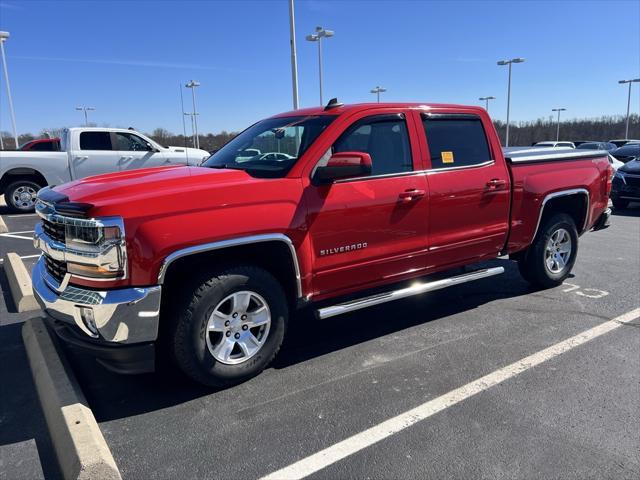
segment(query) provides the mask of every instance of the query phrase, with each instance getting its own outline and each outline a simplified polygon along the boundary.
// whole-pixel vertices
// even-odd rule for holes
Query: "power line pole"
[[[5,31],[0,31],[0,51],[2,59],[3,69],[5,78],[10,114],[12,125],[15,144],[16,149],[19,149],[17,130],[16,126],[15,115],[12,98],[9,79],[8,70],[5,53],[4,46],[4,42],[10,37],[10,33]]]
[[[294,110],[298,110],[299,106],[298,83],[297,51],[296,50],[295,23],[294,0],[289,0],[289,10],[290,32],[291,65],[292,73],[292,84],[293,106]]]

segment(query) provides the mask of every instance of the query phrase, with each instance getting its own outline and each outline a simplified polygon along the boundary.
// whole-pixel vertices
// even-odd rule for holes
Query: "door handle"
[[[76,155],[75,160],[81,161],[89,159],[88,158],[88,156],[77,156]]]
[[[425,196],[426,192],[420,189],[409,189],[399,194],[399,199],[404,203],[413,201],[421,198]]]
[[[495,178],[497,179],[492,179],[486,183],[488,190],[498,190],[502,189],[507,185],[507,181],[503,179],[499,179]]]
[[[120,158],[121,162],[124,162],[132,160],[134,158],[131,156],[123,156],[121,157]]]

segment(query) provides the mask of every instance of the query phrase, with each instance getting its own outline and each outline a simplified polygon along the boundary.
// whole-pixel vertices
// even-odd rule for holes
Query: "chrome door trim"
[[[215,242],[192,246],[178,250],[172,253],[165,258],[160,268],[158,275],[158,284],[162,285],[164,281],[167,270],[171,263],[178,259],[195,254],[238,246],[275,241],[283,242],[288,246],[291,256],[295,272],[297,292],[298,298],[302,297],[301,276],[297,254],[293,243],[289,237],[283,234],[277,233],[270,233],[236,238]]]
[[[585,195],[586,199],[586,209],[584,222],[582,228],[578,233],[583,233],[588,225],[590,209],[590,198],[588,190],[581,188],[572,189],[554,192],[545,196],[541,204],[537,222],[532,239],[535,239],[539,228],[545,205],[551,200],[558,197],[581,194],[579,195]]]

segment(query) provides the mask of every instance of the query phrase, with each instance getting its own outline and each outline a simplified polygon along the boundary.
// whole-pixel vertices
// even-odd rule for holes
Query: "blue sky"
[[[497,60],[519,56],[527,58],[525,63],[513,66],[512,119],[518,121],[550,116],[552,107],[567,107],[566,118],[625,114],[627,89],[616,82],[621,79],[640,77],[640,0],[560,2],[524,1],[342,1],[296,0],[300,98],[302,107],[318,104],[317,46],[303,39],[317,24],[336,31],[335,36],[324,43],[325,101],[334,96],[347,103],[375,100],[369,90],[379,84],[389,89],[383,100],[478,104],[478,96],[497,96],[490,108],[493,117],[504,120],[506,113],[507,68],[495,66]],[[83,118],[74,108],[82,104],[96,107],[89,118],[100,125],[133,126],[145,132],[161,126],[177,133],[182,131],[178,85],[193,78],[202,82],[197,92],[200,132],[235,131],[265,116],[291,109],[291,81],[287,1],[114,1],[54,2],[0,0],[0,29],[10,31],[12,37],[5,44],[19,132],[37,133],[46,128],[80,125]],[[3,78],[0,99],[0,130],[11,130]],[[640,111],[640,84],[633,85],[632,111]],[[186,107],[190,109],[190,97],[185,96]]]

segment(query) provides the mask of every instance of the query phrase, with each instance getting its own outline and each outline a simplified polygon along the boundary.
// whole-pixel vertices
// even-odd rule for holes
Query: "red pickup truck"
[[[605,152],[525,149],[504,153],[487,111],[477,107],[436,104],[376,104],[342,105],[333,99],[328,105],[280,114],[253,124],[198,167],[172,166],[95,176],[39,191],[36,210],[43,220],[36,227],[34,243],[43,253],[32,274],[35,294],[58,336],[71,347],[88,351],[107,367],[126,374],[153,370],[158,358],[172,358],[188,376],[204,384],[226,386],[257,375],[274,359],[297,309],[308,306],[322,319],[378,304],[503,273],[503,267],[479,268],[461,274],[456,268],[507,255],[517,262],[524,279],[542,288],[557,286],[568,276],[576,260],[580,234],[608,226],[610,211],[607,206],[613,172]]]

